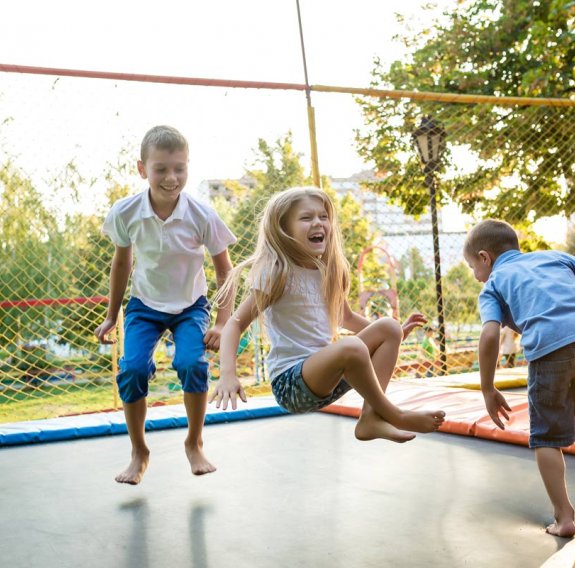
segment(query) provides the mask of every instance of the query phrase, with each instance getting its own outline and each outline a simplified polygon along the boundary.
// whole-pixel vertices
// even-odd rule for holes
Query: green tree
[[[513,224],[524,226],[542,216],[575,213],[575,110],[571,107],[540,107],[475,104],[451,104],[409,100],[365,99],[360,101],[366,124],[365,130],[357,134],[358,150],[365,159],[374,161],[382,181],[371,185],[373,190],[381,192],[404,207],[406,213],[419,215],[427,208],[428,198],[420,164],[413,151],[410,135],[423,115],[431,114],[444,125],[448,136],[448,150],[445,161],[453,175],[439,184],[441,202],[450,199],[461,205],[464,212],[504,218]],[[575,4],[570,0],[468,0],[446,15],[445,23],[435,23],[423,38],[406,36],[402,39],[413,52],[408,60],[394,62],[387,71],[377,58],[374,63],[372,86],[380,88],[485,95],[572,98],[575,88],[573,65],[575,58],[574,24]],[[455,148],[465,151],[478,165],[473,172],[462,170],[454,153]]]
[[[461,325],[479,322],[479,316],[477,304],[478,296],[482,288],[482,284],[476,281],[469,267],[463,261],[450,269],[445,276],[443,280],[444,303],[445,319],[457,325],[458,331]]]
[[[44,206],[42,197],[31,181],[8,160],[0,168],[0,233],[2,237],[0,245],[0,297],[5,301],[33,300],[51,297],[53,281],[46,277],[57,273],[58,257],[54,244],[58,239],[58,224],[55,215]],[[45,337],[47,329],[54,327],[48,320],[49,312],[44,308],[32,304],[30,307],[20,307],[2,308],[0,332],[5,341],[15,343],[38,337]]]
[[[102,210],[92,214],[77,212],[66,215],[62,235],[65,262],[60,270],[62,274],[68,274],[66,291],[63,296],[71,298],[82,298],[85,302],[66,304],[60,309],[59,342],[71,345],[78,349],[94,348],[97,342],[93,334],[95,327],[104,319],[107,308],[106,304],[92,303],[91,298],[109,295],[109,276],[114,247],[109,239],[101,230],[104,218],[110,206],[116,201],[130,194],[132,189],[124,180],[127,174],[134,174],[133,168],[126,162],[126,153],[121,153],[116,164],[108,166],[108,170],[103,174],[107,184],[106,193],[106,202],[102,205]]]
[[[231,224],[231,229],[238,238],[237,243],[231,247],[230,253],[234,264],[253,253],[257,238],[258,222],[266,203],[273,194],[286,188],[305,185],[310,183],[310,178],[305,176],[304,170],[300,160],[301,155],[295,152],[292,142],[292,133],[288,134],[271,144],[262,139],[258,139],[258,145],[255,157],[255,168],[245,172],[256,182],[253,189],[236,188],[236,197],[241,195],[235,215]]]
[[[425,265],[422,255],[419,249],[411,246],[401,258],[399,262],[400,268],[400,277],[404,279],[426,279],[433,276],[433,270]]]

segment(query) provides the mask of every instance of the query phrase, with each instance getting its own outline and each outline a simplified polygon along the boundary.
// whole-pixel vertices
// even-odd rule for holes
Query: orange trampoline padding
[[[527,393],[503,393],[512,410],[509,422],[505,423],[505,430],[498,429],[487,414],[481,392],[473,390],[434,386],[415,385],[392,381],[387,390],[387,395],[392,402],[404,409],[417,410],[445,410],[446,419],[439,431],[443,432],[476,437],[520,445],[528,446],[529,428]],[[359,416],[364,401],[356,391],[350,391],[335,403],[322,410],[325,412],[355,417]],[[565,448],[566,453],[575,454],[575,444]]]

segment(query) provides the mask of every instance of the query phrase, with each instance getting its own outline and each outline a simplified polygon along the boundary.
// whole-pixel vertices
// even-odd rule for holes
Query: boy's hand
[[[415,312],[408,317],[402,325],[403,331],[403,339],[404,341],[407,337],[415,328],[427,323],[427,318],[422,314],[418,312]]]
[[[216,352],[219,350],[221,333],[224,326],[220,324],[216,324],[207,331],[204,337],[204,343],[207,349]]]
[[[107,337],[109,333],[113,331],[116,326],[116,321],[107,317],[102,324],[96,328],[94,334],[101,344],[112,344],[116,343],[116,339],[111,339]]]
[[[485,392],[483,394],[487,411],[493,421],[500,429],[504,430],[505,427],[499,415],[500,415],[509,421],[508,411],[512,411],[511,407],[509,406],[501,392],[495,389],[493,391]]]
[[[243,402],[248,402],[243,388],[239,380],[234,376],[233,378],[221,379],[216,383],[214,390],[209,400],[210,403],[216,400],[216,408],[220,408],[222,405],[223,410],[227,410],[228,401],[234,411],[237,407],[237,397],[238,395]]]

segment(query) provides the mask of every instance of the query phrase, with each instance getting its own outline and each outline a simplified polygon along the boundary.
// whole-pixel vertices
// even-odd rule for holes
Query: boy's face
[[[184,150],[171,151],[159,149],[153,146],[149,150],[146,162],[138,161],[138,170],[142,178],[148,180],[153,198],[160,201],[176,201],[184,187],[187,181],[188,173],[188,152]]]
[[[464,255],[466,261],[473,272],[474,276],[478,281],[483,283],[487,282],[492,270],[492,261],[490,255],[485,251],[479,251],[478,256]]]

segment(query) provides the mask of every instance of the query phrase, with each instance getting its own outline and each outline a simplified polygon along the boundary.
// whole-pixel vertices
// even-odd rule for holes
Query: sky
[[[205,178],[239,178],[253,163],[258,138],[272,142],[292,131],[295,150],[302,154],[302,163],[309,169],[309,142],[304,93],[189,87],[95,80],[60,79],[0,73],[0,112],[10,112],[10,122],[0,115],[0,141],[9,147],[27,173],[33,169],[45,176],[74,157],[83,171],[95,168],[89,175],[98,176],[104,164],[128,146],[134,153],[145,131],[155,124],[173,124],[187,136],[191,148],[189,188],[194,188]],[[104,0],[88,3],[71,0],[21,0],[9,3],[0,39],[0,63],[33,66],[145,74],[294,83],[304,83],[296,0],[161,0]],[[405,56],[405,49],[394,37],[407,26],[416,33],[427,29],[432,18],[458,5],[458,0],[403,0],[399,2],[380,0],[299,0],[310,84],[368,87],[375,56],[386,65]],[[344,178],[369,167],[356,155],[353,130],[362,126],[362,118],[352,96],[311,93],[316,116],[320,172],[325,175]],[[396,11],[402,14],[405,24],[397,24]]]
[[[297,13],[296,0],[212,0],[205,2],[190,0],[165,0],[158,2],[125,0],[88,3],[65,0],[20,0],[11,4],[0,39],[1,63],[34,66],[179,76],[295,83],[304,83],[304,78]],[[138,140],[154,120],[168,119],[190,136],[192,149],[197,146],[197,167],[192,173],[192,183],[207,177],[239,177],[259,138],[272,141],[284,135],[293,123],[295,147],[309,160],[305,94],[196,88],[189,106],[146,94],[145,99],[154,98],[153,110],[145,106],[124,129],[124,139]],[[399,9],[410,23],[424,27],[429,15],[421,9],[427,3],[417,0],[404,0],[400,3],[375,0],[300,0],[309,79],[312,84],[368,87],[374,56],[390,62],[403,56],[402,46],[392,38],[400,30],[394,12]],[[316,106],[321,173],[343,177],[365,168],[353,149],[353,128],[361,126],[361,118],[351,96],[314,94],[312,102]],[[29,89],[15,98],[22,103],[40,89],[37,78],[33,78]],[[202,147],[214,137],[218,133],[217,147],[207,156]],[[435,13],[456,4],[455,0],[437,0]],[[133,92],[132,86],[125,83],[118,86],[122,92]],[[75,139],[77,145],[86,144],[85,133]],[[78,97],[85,103],[86,95],[78,88]],[[200,106],[205,106],[205,112],[197,113]]]

